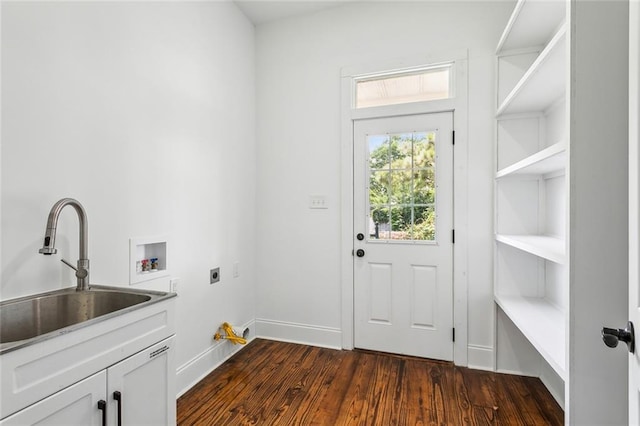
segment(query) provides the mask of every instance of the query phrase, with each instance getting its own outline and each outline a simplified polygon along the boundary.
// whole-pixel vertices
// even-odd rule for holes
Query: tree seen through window
[[[435,211],[436,193],[435,174],[436,152],[435,146],[436,138],[436,131],[425,131],[397,134],[368,136],[369,154],[369,171],[370,238],[386,240],[435,240],[435,226],[436,220]]]

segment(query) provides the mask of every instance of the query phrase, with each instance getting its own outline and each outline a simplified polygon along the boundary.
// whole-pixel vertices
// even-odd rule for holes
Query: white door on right
[[[452,229],[453,223],[453,112],[437,113],[359,120],[354,123],[354,277],[354,347],[365,349],[445,360],[453,360],[453,293],[452,289],[453,261]]]
[[[640,324],[640,187],[640,125],[639,121],[640,109],[640,2],[631,0],[629,4],[630,22],[629,31],[630,35],[629,76],[629,192],[629,320],[635,325],[637,338]],[[629,423],[635,425],[640,424],[640,356],[636,347],[635,353],[630,354],[629,359]]]

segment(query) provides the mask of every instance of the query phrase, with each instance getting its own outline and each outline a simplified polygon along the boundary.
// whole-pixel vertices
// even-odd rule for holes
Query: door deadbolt
[[[357,240],[361,241],[364,240],[364,235],[362,233],[358,233],[356,237],[357,239]]]

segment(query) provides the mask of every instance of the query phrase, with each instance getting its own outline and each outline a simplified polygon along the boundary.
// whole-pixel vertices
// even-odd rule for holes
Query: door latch
[[[625,342],[627,346],[630,353],[634,353],[635,349],[635,345],[634,328],[632,322],[628,321],[626,329],[616,329],[604,327],[602,329],[602,338],[604,342],[608,347],[613,348],[617,347],[619,341]]]

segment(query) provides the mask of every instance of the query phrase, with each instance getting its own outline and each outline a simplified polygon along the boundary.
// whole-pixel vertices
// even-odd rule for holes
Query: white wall
[[[178,292],[178,342],[179,388],[183,389],[219,360],[210,337],[222,321],[248,325],[257,316],[263,335],[329,345],[340,330],[339,242],[340,238],[340,68],[469,48],[469,252],[468,275],[470,364],[490,368],[493,339],[492,268],[492,132],[494,48],[512,7],[511,3],[380,3],[356,4],[258,26],[254,64],[254,28],[231,3],[2,3],[2,95],[1,300],[75,284],[73,275],[57,260],[77,258],[77,221],[72,209],[62,215],[58,240],[59,256],[38,256],[48,210],[57,199],[69,196],[79,199],[88,211],[92,283],[128,286],[128,242],[131,237],[169,234],[171,275],[182,279]],[[309,194],[326,194],[329,210],[308,210]],[[209,286],[208,269],[222,266],[222,283]],[[168,277],[138,286],[168,290]],[[240,261],[240,278],[231,278],[232,262]],[[257,84],[257,123],[254,114],[254,88]]]
[[[61,197],[75,197],[87,208],[89,222],[89,253],[92,283],[129,286],[129,238],[168,234],[170,275],[181,278],[177,303],[177,362],[185,376],[178,383],[181,390],[212,366],[212,336],[222,321],[245,325],[254,319],[255,205],[256,160],[254,126],[255,121],[254,28],[232,3],[69,2],[19,3],[2,2],[2,222],[1,299],[9,298],[75,285],[73,276],[58,258],[77,260],[77,219],[72,209],[63,212],[58,237],[59,255],[47,257],[38,254],[49,209]],[[210,267],[222,267],[222,282],[211,287],[207,281]],[[168,277],[136,286],[168,290]],[[232,262],[240,262],[240,278],[232,278]]]
[[[494,51],[502,29],[513,7],[512,3],[449,2],[403,3],[380,3],[354,4],[305,16],[259,25],[256,30],[257,67],[258,213],[257,222],[258,278],[256,319],[259,333],[282,339],[300,340],[299,329],[305,328],[308,342],[338,346],[341,325],[340,268],[340,71],[342,67],[412,58],[469,48],[469,223],[469,262],[466,266],[469,289],[469,364],[492,369],[493,323],[492,274],[492,200],[494,80]],[[328,210],[308,210],[308,199],[311,194],[326,194],[329,204]]]

